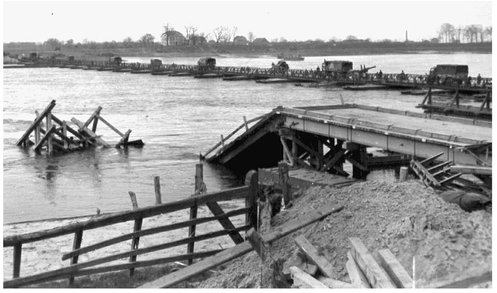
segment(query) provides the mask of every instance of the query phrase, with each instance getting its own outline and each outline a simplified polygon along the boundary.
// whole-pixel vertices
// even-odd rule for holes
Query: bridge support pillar
[[[348,151],[346,157],[349,162],[353,165],[353,178],[360,179],[365,179],[369,173],[367,162],[368,162],[366,146],[361,145],[353,143],[347,143],[347,149]]]

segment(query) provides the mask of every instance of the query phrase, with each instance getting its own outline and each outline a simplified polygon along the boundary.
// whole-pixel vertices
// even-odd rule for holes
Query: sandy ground
[[[445,202],[430,189],[426,188],[416,179],[401,183],[372,180],[340,188],[332,187],[313,187],[300,192],[292,207],[273,217],[271,226],[278,226],[326,204],[333,203],[345,206],[342,211],[303,228],[274,242],[270,249],[272,258],[286,260],[296,253],[297,248],[293,239],[302,233],[334,266],[333,279],[350,282],[345,265],[350,237],[359,237],[374,255],[379,249],[389,248],[412,277],[414,272],[415,280],[421,282],[431,282],[453,273],[464,273],[475,268],[491,267],[491,213],[480,211],[469,213],[462,210],[456,205]],[[224,288],[260,288],[261,272],[261,260],[254,251],[229,263],[219,266],[209,279],[195,279],[180,284],[176,287]],[[71,251],[73,234],[23,246],[21,276],[58,268],[68,264],[61,260],[62,253]],[[84,231],[83,245],[99,242],[104,232],[106,238],[132,232],[132,221],[103,229]],[[4,235],[8,235],[46,229],[64,224],[75,220],[4,225]],[[150,237],[143,237],[140,241],[140,248],[185,237],[188,231],[184,228],[173,235],[169,232]],[[188,218],[187,210],[170,215],[162,215],[144,220],[143,228],[158,226],[170,221]],[[129,249],[131,242],[127,241],[80,257],[80,262]],[[233,245],[228,236],[196,244],[196,251],[229,247]],[[4,280],[12,278],[12,248],[4,248]],[[138,256],[139,260],[185,252],[186,245],[148,255]],[[217,224],[201,227],[197,231],[212,231],[220,229],[221,225]],[[235,218],[235,226],[243,225],[244,216]],[[206,209],[200,209],[199,215],[210,214]],[[126,258],[113,263],[127,262]]]
[[[454,204],[447,203],[417,181],[403,182],[405,183],[363,182],[342,188],[324,187],[312,187],[296,200],[293,207],[273,217],[272,225],[277,226],[330,202],[345,205],[344,210],[289,235],[273,243],[271,247],[271,258],[287,260],[297,249],[293,239],[302,233],[334,266],[333,278],[350,282],[345,265],[347,258],[346,252],[350,249],[348,237],[359,237],[374,255],[379,249],[389,248],[411,276],[415,273],[416,282],[431,282],[453,273],[464,273],[469,269],[491,267],[491,214],[484,211],[467,213]],[[219,273],[208,279],[191,285],[198,287],[242,288],[247,287],[259,287],[261,278],[261,262],[255,251],[225,265]],[[413,259],[415,259],[415,269],[413,269]]]

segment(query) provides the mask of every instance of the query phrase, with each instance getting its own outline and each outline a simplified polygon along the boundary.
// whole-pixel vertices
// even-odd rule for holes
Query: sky
[[[150,33],[158,39],[163,31],[163,25],[168,24],[184,34],[186,25],[198,27],[198,33],[211,33],[218,26],[237,27],[238,35],[247,36],[250,31],[256,37],[264,37],[269,40],[282,38],[302,41],[319,39],[327,41],[333,38],[344,39],[350,35],[363,39],[379,40],[386,39],[404,41],[407,30],[409,40],[419,41],[436,37],[442,23],[450,23],[456,27],[472,24],[478,24],[484,27],[492,26],[492,1],[475,0],[469,1],[350,1],[174,1],[7,1],[3,0],[3,42],[42,42],[50,38],[55,38],[66,41],[72,38],[75,42],[92,41],[121,41],[127,37],[137,40],[146,33]]]

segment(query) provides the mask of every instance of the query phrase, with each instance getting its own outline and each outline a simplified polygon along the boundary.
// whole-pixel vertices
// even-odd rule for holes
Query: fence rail
[[[131,191],[134,210],[109,214],[80,222],[41,231],[4,237],[4,247],[14,247],[13,255],[13,279],[4,281],[4,287],[18,287],[53,280],[69,278],[69,283],[73,282],[75,276],[87,275],[95,273],[129,269],[132,275],[134,268],[181,260],[191,260],[212,255],[220,250],[194,252],[192,248],[187,254],[143,261],[137,261],[136,256],[183,245],[189,245],[196,242],[227,235],[233,238],[235,245],[244,239],[239,237],[239,232],[248,230],[255,225],[252,215],[256,213],[258,182],[256,172],[252,172],[247,175],[248,186],[244,186],[225,190],[219,192],[197,195],[178,201],[141,208],[137,207],[136,199]],[[62,260],[70,260],[70,266],[29,276],[19,277],[21,261],[22,246],[27,243],[41,241],[74,233],[74,241],[71,251],[62,255]],[[198,235],[189,235],[184,238],[142,248],[138,248],[139,237],[175,230],[213,221],[217,221],[222,225],[223,229]],[[213,216],[197,217],[184,221],[146,229],[140,229],[143,219],[200,206],[205,205],[212,211]],[[84,231],[108,226],[129,221],[134,221],[133,232],[97,242],[81,247]],[[79,256],[108,246],[130,240],[134,240],[129,251],[125,251],[78,263]],[[245,207],[225,212],[217,203],[243,198]],[[245,215],[245,225],[235,228],[229,217]],[[89,268],[95,266],[130,257],[129,263],[95,268]]]

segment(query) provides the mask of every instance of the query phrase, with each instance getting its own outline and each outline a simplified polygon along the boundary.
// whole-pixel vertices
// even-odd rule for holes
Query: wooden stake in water
[[[204,184],[203,181],[203,164],[196,164],[195,180],[195,184],[194,195],[192,196],[195,196],[202,193]],[[197,217],[197,213],[198,207],[199,206],[195,205],[190,208],[190,220],[198,218]],[[196,229],[196,225],[191,225],[189,228],[189,233],[188,237],[194,237],[195,235]],[[187,244],[187,253],[190,254],[194,252],[194,242],[192,242]],[[188,262],[189,265],[193,263],[193,259],[189,259]]]
[[[160,178],[159,176],[155,176],[154,179],[154,187],[155,191],[156,205],[162,204],[161,197],[160,182]]]

